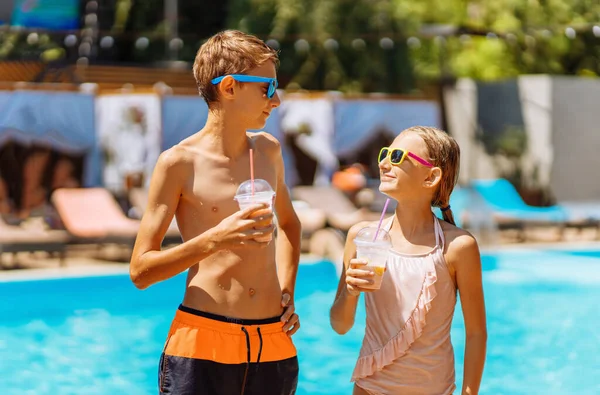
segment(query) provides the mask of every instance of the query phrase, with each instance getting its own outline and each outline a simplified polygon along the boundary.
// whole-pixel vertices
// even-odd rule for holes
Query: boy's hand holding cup
[[[273,208],[273,204],[275,193],[269,183],[262,179],[255,179],[243,182],[239,187],[234,198],[238,203],[241,210],[253,205],[260,204],[264,204],[265,208],[254,211],[250,218],[259,218],[266,215],[272,214]],[[255,238],[256,241],[269,243],[273,237],[272,232],[269,234]]]

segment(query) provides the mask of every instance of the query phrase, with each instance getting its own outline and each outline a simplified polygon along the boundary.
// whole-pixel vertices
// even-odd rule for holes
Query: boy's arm
[[[184,184],[193,174],[193,166],[183,150],[175,147],[161,153],[154,170],[150,186],[147,208],[142,218],[132,255],[130,266],[130,276],[136,287],[143,289],[153,284],[170,278],[186,270],[200,261],[223,248],[232,248],[242,245],[248,247],[261,245],[252,238],[260,233],[251,228],[259,224],[257,220],[249,219],[249,215],[263,206],[256,205],[235,213],[225,219],[217,226],[177,246],[164,251],[161,250],[162,241],[176,211]]]
[[[210,241],[210,237],[206,233],[198,236],[195,243],[183,243],[171,249],[161,251],[162,242],[175,213],[179,200],[184,182],[189,172],[184,152],[175,147],[162,153],[159,157],[153,172],[149,190],[148,203],[140,225],[133,251],[130,266],[130,275],[133,282],[138,288],[143,289],[155,283],[172,277],[186,270],[204,257],[208,256],[216,251],[215,244]]]
[[[291,335],[298,329],[299,325],[294,325],[297,316],[292,317],[294,310],[294,297],[295,285],[299,262],[300,254],[301,232],[301,224],[292,204],[290,196],[285,180],[285,170],[279,142],[271,136],[265,134],[270,141],[269,148],[275,167],[277,176],[276,195],[274,205],[275,212],[277,216],[278,228],[278,232],[276,240],[276,258],[278,275],[284,297],[283,304],[291,306],[284,313],[282,317],[282,321],[288,321],[283,330],[288,330],[293,324],[294,328],[288,333]],[[287,298],[285,294],[289,295]]]

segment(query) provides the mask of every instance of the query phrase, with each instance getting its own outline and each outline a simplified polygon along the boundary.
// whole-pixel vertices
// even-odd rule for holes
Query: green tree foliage
[[[336,89],[348,92],[367,91],[400,92],[412,89],[413,80],[408,48],[404,38],[406,28],[400,19],[395,18],[395,3],[387,0],[234,0],[231,4],[228,26],[257,34],[263,38],[276,40],[281,52],[282,63],[280,73],[291,88],[314,89]]]
[[[180,60],[191,61],[202,40],[224,27],[240,29],[260,36],[281,51],[280,79],[283,86],[301,89],[330,89],[348,92],[365,92],[374,91],[396,93],[412,92],[419,80],[437,80],[443,76],[470,77],[489,81],[536,73],[582,75],[595,77],[600,75],[600,0],[282,0],[225,0],[197,3],[180,1],[179,33],[184,44],[179,53]],[[164,36],[167,26],[164,17],[164,0],[115,0],[110,26],[102,29],[114,35],[123,35],[116,42],[115,61],[152,62],[166,57]],[[62,37],[50,37],[50,42],[27,43],[28,32],[0,31],[0,59],[11,59],[36,56],[40,45],[51,48],[62,45]],[[141,50],[135,46],[135,40],[142,35],[150,39],[149,47]]]
[[[476,35],[449,38],[449,60],[453,73],[458,76],[467,76],[485,80],[494,80],[513,76],[519,74],[533,74],[538,73],[563,74],[600,75],[600,54],[599,50],[600,38],[600,3],[594,0],[504,0],[488,1],[462,1],[465,7],[453,9],[457,14],[451,20],[466,32],[477,33]],[[433,22],[443,22],[442,18]],[[594,32],[594,24],[599,25]],[[418,58],[419,53],[413,55]],[[437,18],[437,13],[432,14]]]
[[[350,92],[362,91],[405,92],[414,88],[414,79],[437,79],[444,73],[460,77],[471,77],[483,80],[497,80],[523,74],[545,73],[556,74],[600,75],[600,1],[590,0],[418,0],[232,0],[228,20],[228,26],[257,34],[264,38],[277,40],[282,56],[281,73],[287,77],[291,87],[313,89],[337,89]]]

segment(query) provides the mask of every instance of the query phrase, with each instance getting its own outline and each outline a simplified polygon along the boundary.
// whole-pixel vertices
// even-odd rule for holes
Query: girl
[[[394,217],[384,220],[382,227],[389,231],[392,243],[381,288],[375,291],[363,288],[373,283],[373,272],[362,269],[367,261],[355,259],[356,249],[353,240],[360,229],[369,226],[376,227],[378,223],[359,223],[349,230],[344,253],[344,264],[336,296],[330,314],[331,325],[338,334],[345,334],[353,326],[359,295],[364,291],[367,315],[365,335],[358,360],[352,376],[355,395],[368,394],[427,394],[433,395],[452,394],[455,389],[454,351],[449,337],[458,291],[460,295],[466,330],[466,340],[462,394],[478,394],[485,358],[487,333],[479,251],[475,239],[467,232],[455,226],[448,199],[457,181],[460,150],[455,140],[442,131],[431,127],[411,127],[400,134],[390,147],[383,148],[379,155],[380,191],[398,202]],[[445,221],[438,220],[432,213],[431,206],[440,207]]]

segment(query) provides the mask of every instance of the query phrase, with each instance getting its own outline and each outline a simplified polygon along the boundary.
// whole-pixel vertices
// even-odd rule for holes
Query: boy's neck
[[[211,109],[208,113],[208,117],[205,126],[202,130],[202,134],[206,137],[210,139],[213,152],[229,157],[235,157],[240,156],[243,152],[249,148],[246,133],[246,129],[240,122],[235,120],[235,117],[227,117],[223,110],[215,110]]]

